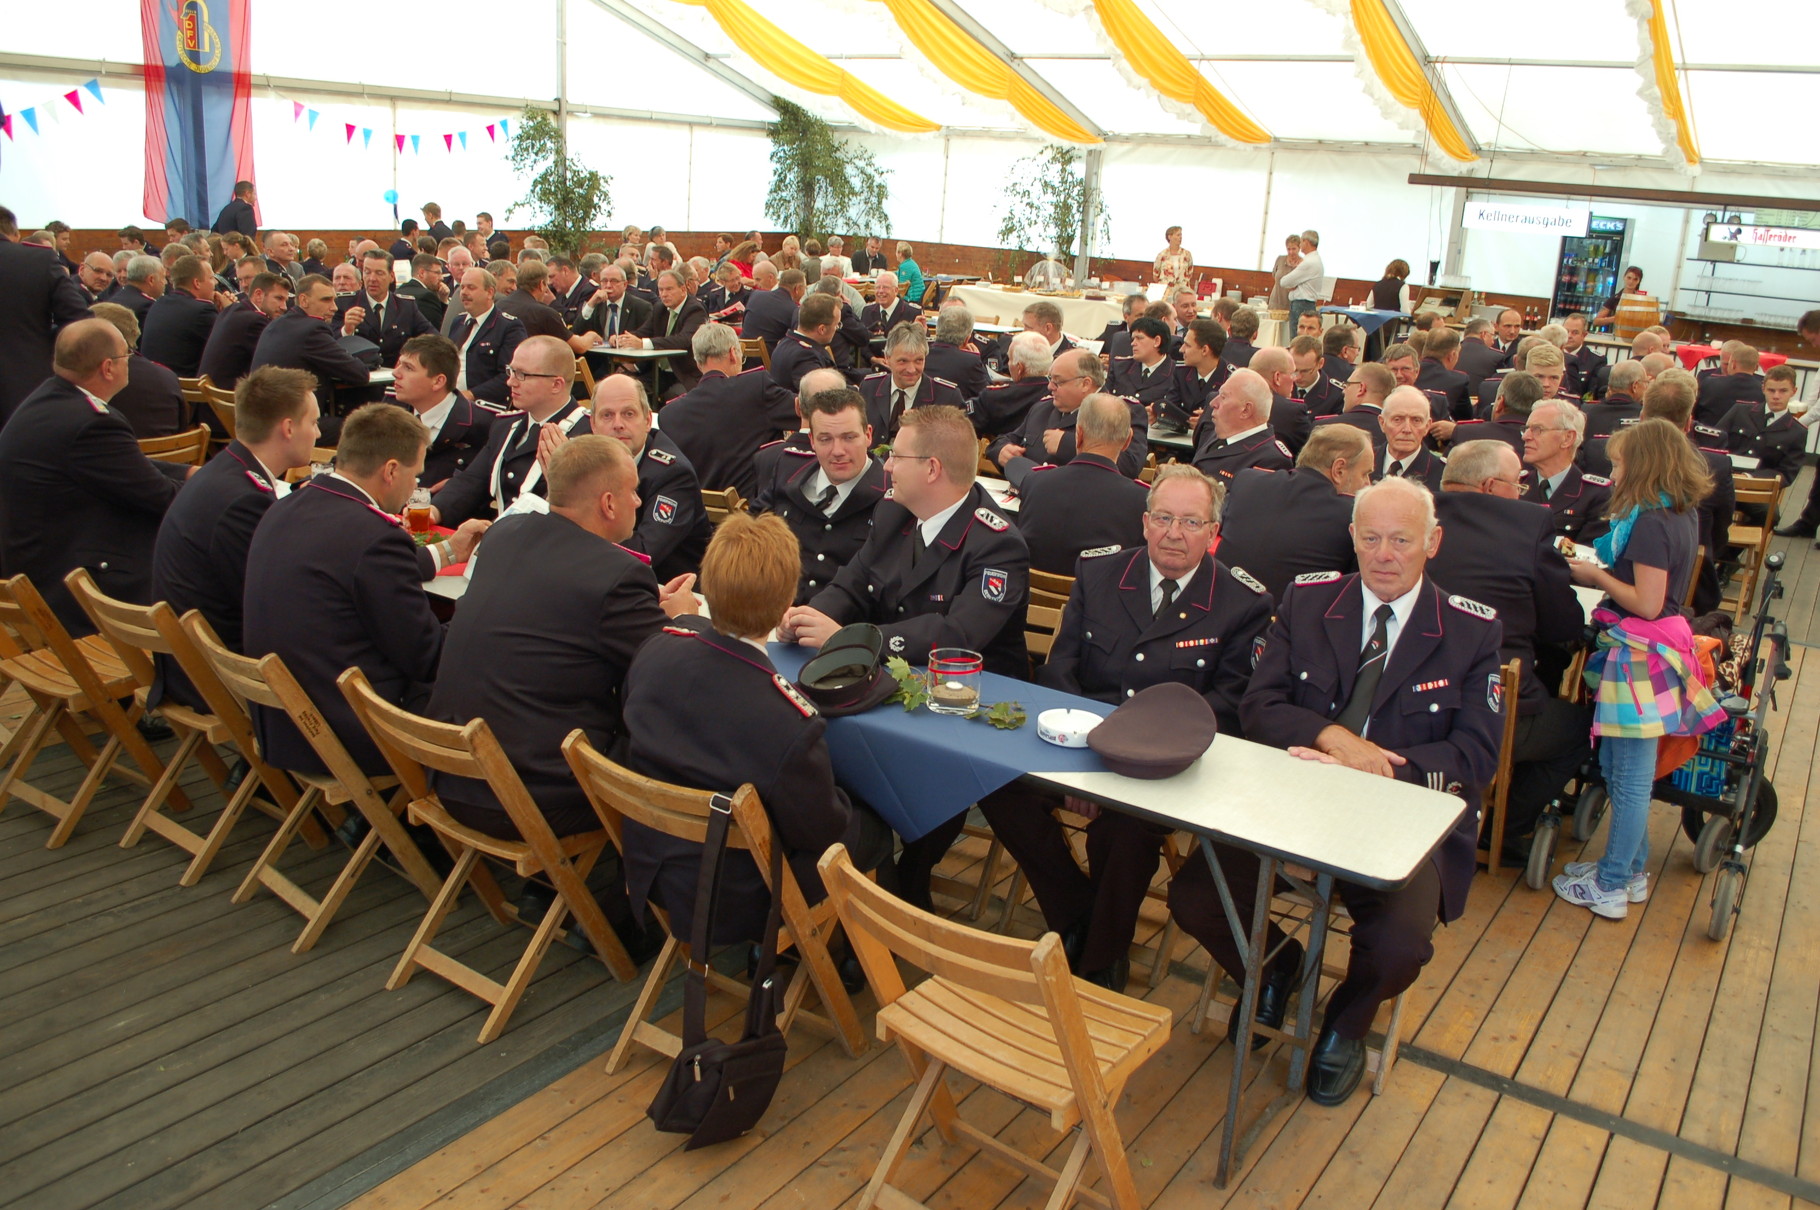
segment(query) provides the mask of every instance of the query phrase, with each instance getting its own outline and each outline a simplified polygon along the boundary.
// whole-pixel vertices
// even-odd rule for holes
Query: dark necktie
[[[901,388],[894,391],[890,425],[891,430],[895,431],[898,426],[905,409],[905,391]]]
[[[1160,599],[1152,618],[1160,618],[1166,613],[1172,603],[1179,586],[1178,580],[1165,578],[1160,581]]]
[[[923,532],[919,523],[915,532],[912,553],[912,567],[918,566],[928,551],[928,544],[924,537]]]
[[[1305,401],[1307,396],[1307,388],[1299,387],[1293,388],[1292,399],[1299,401]]]
[[[1387,472],[1387,477],[1402,477],[1405,473],[1406,469],[1402,462],[1393,459],[1390,463]]]
[[[378,330],[383,331],[384,327],[384,304],[382,300],[381,302],[375,302],[373,308],[373,316]]]
[[[1362,734],[1369,718],[1371,703],[1383,674],[1388,652],[1388,622],[1393,615],[1391,606],[1383,603],[1374,613],[1374,626],[1370,638],[1360,652],[1358,671],[1351,694],[1345,706],[1333,722],[1355,734]]]
[[[1553,493],[1553,488],[1550,480],[1544,479],[1540,482],[1541,493],[1541,497],[1544,502],[1548,501]]]
[[[819,496],[815,503],[817,509],[826,515],[829,511],[838,494],[838,488],[830,483]]]
[[[609,338],[619,333],[619,303],[610,303],[608,308],[607,327],[607,334]]]

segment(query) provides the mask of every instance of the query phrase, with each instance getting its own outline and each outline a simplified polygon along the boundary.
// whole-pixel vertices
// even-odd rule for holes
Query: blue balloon
[[[397,204],[399,197],[397,190],[387,190],[383,196],[383,200],[389,204]]]

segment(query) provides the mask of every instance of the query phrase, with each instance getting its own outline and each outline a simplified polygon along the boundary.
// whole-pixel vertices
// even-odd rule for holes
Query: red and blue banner
[[[255,180],[250,112],[249,0],[171,0],[141,0],[146,106],[144,216],[163,222],[179,216],[205,231],[231,197],[236,180]]]

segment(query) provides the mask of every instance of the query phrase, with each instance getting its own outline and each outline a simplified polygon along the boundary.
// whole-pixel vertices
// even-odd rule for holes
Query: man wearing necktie
[[[645,300],[629,293],[626,273],[616,262],[602,266],[598,276],[599,287],[582,305],[571,327],[569,343],[578,356],[599,345],[610,344],[615,337],[643,326],[651,311],[651,305]]]
[[[806,603],[858,554],[871,532],[874,507],[884,498],[888,483],[882,463],[870,455],[874,434],[866,421],[863,397],[845,384],[839,371],[824,368],[805,375],[798,405],[807,427],[808,454],[779,459],[770,482],[759,494],[754,507],[778,513],[797,535],[803,566],[794,603]]]
[[[1606,510],[1613,483],[1605,477],[1583,472],[1575,460],[1583,442],[1586,420],[1581,408],[1566,400],[1547,400],[1534,404],[1523,426],[1524,460],[1532,484],[1522,499],[1547,505],[1553,517],[1556,532],[1577,541],[1592,541],[1610,528]]]
[[[375,249],[363,254],[361,264],[362,290],[338,302],[343,325],[353,316],[353,333],[380,346],[382,365],[394,367],[405,342],[415,336],[433,334],[435,330],[414,301],[393,291],[393,262],[389,253]]]
[[[513,407],[523,415],[503,415],[490,424],[486,444],[433,495],[433,516],[440,524],[453,525],[474,517],[490,518],[511,505],[524,490],[543,496],[547,490],[541,464],[549,452],[541,447],[555,442],[555,437],[544,437],[546,428],[565,437],[590,432],[587,408],[570,400],[570,386],[575,376],[575,357],[559,340],[542,336],[525,339],[516,349],[508,373]]]
[[[498,288],[497,279],[485,269],[469,269],[463,276],[459,287],[463,314],[454,321],[449,337],[460,353],[460,368],[455,387],[466,398],[504,404],[512,397],[507,370],[519,345],[527,338],[524,325],[495,306]]]
[[[1419,388],[1398,386],[1382,399],[1382,409],[1369,418],[1377,425],[1383,444],[1376,456],[1377,465],[1372,478],[1401,477],[1421,482],[1432,491],[1438,491],[1447,462],[1428,448],[1425,439],[1433,424],[1429,400]],[[1356,380],[1377,372],[1387,374],[1382,368],[1365,365],[1352,371]],[[1349,379],[1349,393],[1355,389]]]
[[[666,400],[693,388],[700,378],[700,371],[688,354],[695,331],[708,321],[706,312],[701,303],[689,295],[682,274],[673,268],[658,273],[656,285],[660,303],[638,328],[623,332],[606,342],[613,348],[654,350],[680,350],[684,355],[670,358],[655,369],[653,377],[659,385],[659,395]]]
[[[1354,920],[1348,971],[1330,998],[1311,1062],[1307,1092],[1318,1104],[1338,1105],[1356,1089],[1364,1068],[1364,1040],[1379,1006],[1411,985],[1433,952],[1430,936],[1437,920],[1452,921],[1462,913],[1475,866],[1480,794],[1497,767],[1504,703],[1499,658],[1502,629],[1496,609],[1441,590],[1424,573],[1442,540],[1431,494],[1418,484],[1398,477],[1372,486],[1355,496],[1351,531],[1361,572],[1303,574],[1287,590],[1264,640],[1238,714],[1247,739],[1282,748],[1304,759],[1342,764],[1369,774],[1418,783],[1462,798],[1459,820],[1432,857],[1401,889],[1384,893],[1341,882],[1335,887]],[[1227,970],[1244,970],[1214,879],[1198,851],[1171,882],[1170,907],[1176,919]],[[1258,1021],[1278,1027],[1302,974],[1302,946],[1292,942],[1278,953],[1259,990]],[[1251,919],[1258,873],[1256,856],[1231,846],[1214,846],[1239,917]],[[1268,953],[1285,942],[1274,923],[1265,944]]]
[[[925,374],[929,343],[927,335],[921,325],[899,325],[888,334],[884,351],[887,369],[867,376],[859,385],[865,400],[867,419],[880,443],[888,443],[896,432],[906,411],[914,407],[940,405],[956,407],[965,412],[969,410],[954,383]]]

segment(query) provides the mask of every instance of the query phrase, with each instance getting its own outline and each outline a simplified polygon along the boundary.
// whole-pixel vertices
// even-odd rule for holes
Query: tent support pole
[[[1095,232],[1099,216],[1104,152],[1102,148],[1094,147],[1086,151],[1084,173],[1085,191],[1084,204],[1081,216],[1080,243],[1073,270],[1076,284],[1083,284],[1089,279],[1091,260],[1094,254]]]

